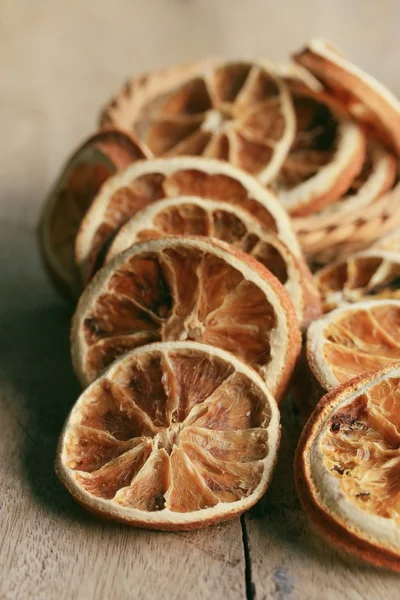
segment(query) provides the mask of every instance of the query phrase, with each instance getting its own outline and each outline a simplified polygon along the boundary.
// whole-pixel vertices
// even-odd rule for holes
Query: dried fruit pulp
[[[125,356],[84,392],[72,411],[62,437],[58,467],[61,478],[74,495],[93,510],[140,525],[175,529],[206,525],[242,511],[258,499],[268,483],[279,437],[279,419],[277,407],[259,377],[228,354],[201,344],[179,343],[152,344]]]

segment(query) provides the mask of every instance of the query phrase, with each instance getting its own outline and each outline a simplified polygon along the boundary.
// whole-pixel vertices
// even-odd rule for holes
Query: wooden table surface
[[[192,534],[168,534],[145,532],[102,522],[88,516],[59,484],[52,470],[57,437],[66,415],[79,392],[69,361],[68,330],[71,309],[52,289],[39,263],[34,230],[41,204],[66,155],[94,128],[98,109],[129,73],[211,55],[248,56],[265,54],[280,60],[314,34],[328,37],[400,94],[400,77],[398,68],[400,5],[396,0],[314,0],[275,2],[271,0],[68,0],[2,0],[0,6],[0,364],[0,600],[139,599],[192,600],[214,598],[233,600],[244,598],[287,600],[397,600],[400,596],[400,578],[342,558],[312,534],[303,516],[292,484],[291,463],[298,430],[290,408],[286,408],[280,463],[272,485],[261,506],[241,520]]]

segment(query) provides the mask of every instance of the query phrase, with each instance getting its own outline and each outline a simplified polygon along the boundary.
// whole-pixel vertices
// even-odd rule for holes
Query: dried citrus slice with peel
[[[274,195],[261,186],[253,177],[222,161],[196,157],[176,157],[137,162],[108,180],[95,199],[81,224],[76,240],[75,254],[83,283],[89,280],[95,269],[102,250],[127,220],[152,202],[165,198],[190,195],[237,205],[253,214],[267,230],[275,232],[278,236],[296,256],[301,256],[301,251],[287,215]]]
[[[294,60],[308,69],[340,98],[349,108],[358,120],[363,121],[376,132],[389,141],[396,152],[400,154],[400,102],[389,90],[373,77],[362,70],[346,59],[341,52],[330,43],[321,39],[312,39],[304,50],[294,55]]]
[[[300,349],[300,334],[294,309],[287,292],[275,277],[254,259],[234,248],[216,240],[183,237],[164,237],[133,245],[101,269],[81,297],[73,321],[71,336],[73,362],[77,375],[83,384],[88,384],[116,358],[128,350],[152,341],[192,340],[206,343],[230,351],[260,373],[275,396],[280,398],[287,384]]]
[[[254,257],[273,273],[285,287],[293,301],[299,323],[304,326],[320,315],[320,301],[318,291],[314,283],[312,275],[305,262],[295,256],[275,234],[266,232],[248,212],[226,203],[189,196],[184,196],[155,202],[136,214],[120,229],[111,246],[106,259],[107,262],[134,243],[167,235],[199,235],[216,238],[231,244]]]
[[[298,492],[306,513],[317,527],[328,539],[342,548],[374,564],[400,571],[400,491],[399,476],[400,454],[400,363],[395,363],[373,373],[365,374],[343,386],[336,388],[321,400],[304,429],[296,452],[295,473]]]
[[[310,325],[307,334],[307,356],[309,365],[314,376],[322,388],[329,391],[338,385],[346,382],[360,374],[381,368],[400,359],[400,300],[370,300],[336,309]]]
[[[400,253],[400,228],[397,228],[383,236],[376,241],[371,247],[371,249],[374,249]]]
[[[44,260],[50,274],[55,283],[70,296],[76,296],[79,291],[79,287],[74,261],[74,246],[76,234],[81,221],[91,202],[105,180],[118,170],[127,166],[132,162],[149,154],[137,142],[124,132],[109,130],[90,137],[69,159],[45,204],[39,227],[39,240]]]
[[[397,160],[394,155],[385,149],[382,144],[372,139],[368,139],[365,160],[361,171],[351,184],[345,195],[319,212],[303,218],[299,218],[294,221],[295,229],[301,231],[314,231],[342,224],[347,212],[354,218],[358,212],[361,217],[364,209],[393,187],[396,177]]]
[[[315,280],[320,290],[325,313],[343,304],[357,302],[371,296],[378,298],[400,298],[400,253],[376,249],[371,249],[338,261],[323,268],[315,274]]]
[[[288,79],[288,85],[291,90],[296,119],[296,131],[293,143],[281,169],[270,186],[278,195],[281,202],[290,213],[297,216],[311,214],[334,202],[348,190],[353,180],[361,170],[365,154],[365,137],[359,125],[347,114],[328,101],[324,93],[307,86],[307,80],[301,77],[297,86],[295,72]]]
[[[185,341],[151,344],[134,350],[116,362],[108,371],[85,390],[71,411],[60,439],[56,467],[60,479],[77,500],[92,511],[106,517],[141,527],[166,530],[187,530],[205,527],[236,516],[248,509],[265,493],[272,475],[280,439],[279,411],[273,397],[258,374],[229,353],[208,345]]]
[[[235,62],[216,62],[203,69],[197,69],[197,73],[192,79],[181,82],[167,90],[165,84],[160,85],[160,93],[150,95],[147,103],[143,97],[135,98],[135,89],[129,94],[130,105],[125,96],[120,112],[118,106],[112,107],[113,121],[118,127],[132,131],[147,144],[155,156],[199,155],[226,160],[256,176],[264,184],[268,183],[278,172],[293,140],[294,128],[294,115],[290,95],[282,79],[275,73],[275,69],[265,61],[261,63],[239,61]]]

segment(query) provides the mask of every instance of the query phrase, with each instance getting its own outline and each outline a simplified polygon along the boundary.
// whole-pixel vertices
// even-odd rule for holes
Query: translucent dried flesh
[[[75,479],[90,495],[108,500],[117,505],[153,512],[168,509],[175,512],[188,512],[210,507],[222,502],[233,502],[249,496],[260,483],[264,468],[263,461],[269,453],[267,428],[270,418],[268,403],[263,391],[246,376],[234,370],[231,364],[204,351],[189,349],[163,351],[155,350],[129,357],[117,366],[110,379],[100,379],[89,389],[70,423],[64,443],[63,460],[66,467],[75,473]]]
[[[164,96],[159,97],[153,102],[148,104],[132,125],[135,132],[144,140],[155,156],[200,155],[225,160],[255,175],[264,169],[272,159],[288,127],[285,112],[288,108],[282,106],[281,90],[276,79],[260,66],[244,63],[229,63],[215,68],[204,77],[192,79]]]
[[[356,375],[383,367],[400,359],[400,310],[397,306],[385,305],[349,311],[326,326],[323,333],[326,340],[323,346],[323,354],[324,360],[332,369],[334,375],[340,383],[344,383]]]
[[[230,351],[256,369],[267,366],[271,359],[270,336],[277,324],[277,316],[271,304],[258,286],[245,278],[242,272],[215,255],[195,247],[180,245],[155,252],[144,252],[130,257],[115,270],[103,292],[97,296],[82,320],[84,338],[88,347],[84,367],[91,381],[117,357],[129,349],[157,339],[162,341],[187,340],[201,341]]]
[[[293,98],[296,117],[296,132],[294,141],[284,164],[273,184],[274,189],[278,191],[292,189],[316,175],[321,168],[330,163],[336,150],[337,144],[338,124],[337,120],[327,105],[313,98],[294,94]]]
[[[324,456],[325,467],[339,480],[340,488],[345,497],[362,510],[381,517],[393,519],[400,523],[400,378],[390,377],[376,383],[373,387],[350,403],[335,410],[330,418],[328,426],[320,441],[320,448]]]
[[[109,199],[106,210],[93,236],[90,246],[90,253],[87,261],[87,275],[89,279],[96,268],[101,251],[112,239],[119,229],[127,220],[149,204],[160,199],[188,195],[225,202],[239,206],[248,211],[269,231],[277,232],[277,223],[266,207],[250,196],[248,191],[243,184],[229,176],[222,174],[208,174],[207,172],[193,169],[181,169],[168,176],[160,173],[150,173],[141,175],[132,181],[128,186],[119,188]]]
[[[326,312],[333,309],[342,302],[356,302],[370,296],[377,298],[395,298],[399,296],[400,260],[381,253],[377,251],[376,253],[360,254],[349,258],[331,266],[325,268],[316,274],[316,281],[320,290]]]

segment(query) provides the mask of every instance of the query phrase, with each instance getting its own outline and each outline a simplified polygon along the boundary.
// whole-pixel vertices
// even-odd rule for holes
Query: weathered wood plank
[[[23,598],[96,600],[100,598],[139,598],[144,600],[164,597],[174,599],[224,597],[235,600],[245,598],[245,566],[240,521],[236,520],[225,525],[189,534],[167,534],[143,531],[102,522],[91,517],[77,505],[57,480],[52,470],[57,438],[67,412],[79,391],[70,365],[68,335],[69,309],[51,290],[40,268],[31,230],[2,221],[0,225],[2,236],[0,243],[1,268],[0,289],[0,329],[2,336],[0,355],[0,496],[1,508],[0,531],[0,599],[11,600]]]

